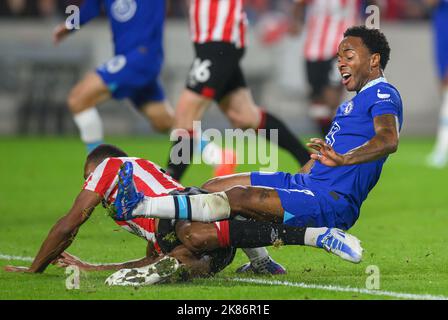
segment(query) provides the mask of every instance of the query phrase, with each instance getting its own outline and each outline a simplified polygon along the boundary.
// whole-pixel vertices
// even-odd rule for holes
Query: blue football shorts
[[[279,172],[273,173],[251,172],[251,186],[258,186],[269,187],[275,189],[281,201],[282,206],[284,210],[284,223],[292,226],[301,227],[334,227],[347,230],[355,223],[358,217],[358,210],[343,197],[335,192],[316,187],[309,187],[303,184],[302,174],[292,175],[288,173]]]
[[[148,54],[146,47],[140,47],[126,54],[121,54],[116,56],[96,69],[97,74],[101,77],[115,99],[122,99],[127,98],[131,100],[136,108],[140,108],[145,104],[149,102],[160,102],[165,100],[165,94],[159,80],[159,76],[163,61],[163,55]]]

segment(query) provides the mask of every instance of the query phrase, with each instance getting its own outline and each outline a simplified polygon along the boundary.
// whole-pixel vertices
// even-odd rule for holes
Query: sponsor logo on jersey
[[[112,4],[111,11],[113,18],[119,22],[126,22],[133,18],[137,10],[137,4],[135,0],[114,0],[116,1]]]
[[[391,95],[389,94],[385,94],[381,93],[380,89],[378,89],[377,93],[377,97],[381,99],[387,99],[391,97]]]

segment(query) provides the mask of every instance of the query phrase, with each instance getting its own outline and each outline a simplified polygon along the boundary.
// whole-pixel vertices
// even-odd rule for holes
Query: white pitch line
[[[425,300],[448,300],[448,296],[436,296],[428,294],[417,294],[403,293],[388,291],[374,290],[348,287],[350,286],[345,287],[332,285],[324,285],[310,284],[286,281],[270,280],[247,278],[232,278],[231,281],[245,283],[249,283],[267,285],[272,285],[292,287],[296,287],[306,289],[312,289],[339,292],[348,292],[362,294],[381,296],[385,296],[400,299]],[[17,261],[24,261],[31,262],[35,259],[32,257],[28,257],[0,254],[0,260]]]
[[[301,283],[285,281],[270,280],[247,278],[233,278],[232,281],[238,282],[259,284],[266,285],[276,285],[281,286],[296,287],[306,289],[312,289],[329,291],[338,292],[347,292],[370,295],[385,296],[400,299],[425,300],[448,300],[448,296],[436,296],[428,294],[417,294],[403,293],[388,291],[374,290],[357,288],[349,287],[350,286],[345,287],[332,285],[322,285]]]
[[[0,260],[15,261],[24,261],[31,262],[35,259],[32,257],[28,257],[18,256],[8,255],[0,254]]]

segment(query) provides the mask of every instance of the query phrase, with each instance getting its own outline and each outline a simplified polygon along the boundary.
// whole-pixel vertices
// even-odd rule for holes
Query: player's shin
[[[141,203],[132,211],[132,217],[148,217],[166,219],[172,219],[187,220],[203,222],[210,222],[219,220],[228,219],[231,211],[227,196],[223,191],[218,193],[193,195],[189,196],[185,195],[166,196],[158,197],[145,197]]]
[[[229,220],[229,233],[227,245],[239,248],[255,248],[267,246],[288,245],[305,245],[305,233],[308,228],[298,227],[294,227],[282,224],[277,224],[268,222],[252,221],[247,221]],[[220,242],[220,246],[225,246],[225,242]]]
[[[168,162],[167,171],[174,179],[179,180],[181,179],[191,162],[192,160],[194,149],[194,138],[192,130],[175,130],[171,135],[177,139],[173,143],[172,147],[170,151],[170,157]]]
[[[88,153],[89,152],[96,148],[99,145],[103,143],[104,135],[102,122],[99,114],[96,108],[95,107],[88,109],[74,115],[74,120],[80,132],[81,139],[86,145]]]

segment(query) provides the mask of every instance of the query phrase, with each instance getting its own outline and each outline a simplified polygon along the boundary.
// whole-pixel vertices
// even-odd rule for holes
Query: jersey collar
[[[387,79],[384,77],[380,77],[376,79],[371,81],[364,86],[358,93],[360,93],[365,90],[376,85],[376,84],[384,82],[384,83],[388,83]]]

